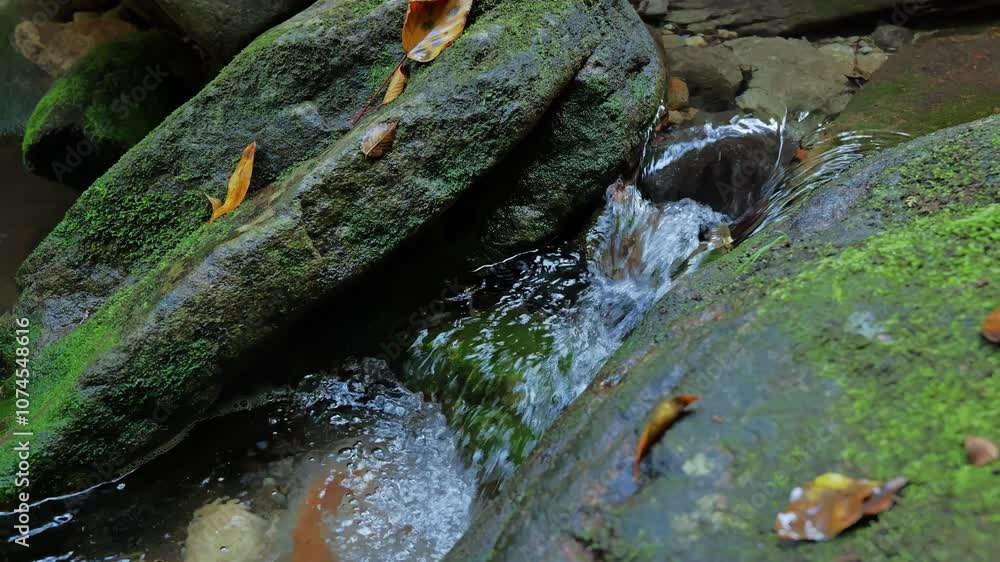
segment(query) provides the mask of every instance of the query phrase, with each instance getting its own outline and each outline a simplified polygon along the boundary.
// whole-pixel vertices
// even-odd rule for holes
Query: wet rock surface
[[[553,426],[501,496],[482,512],[448,560],[566,559],[660,560],[664,551],[687,560],[825,560],[843,558],[875,559],[888,553],[919,558],[989,560],[993,550],[989,519],[1000,499],[988,490],[994,473],[966,465],[961,440],[1000,422],[991,375],[1000,369],[1000,358],[977,334],[978,323],[1000,297],[995,246],[990,234],[1000,225],[996,160],[990,154],[1000,123],[993,118],[933,134],[877,156],[806,201],[786,224],[765,228],[743,246],[684,278],[628,339],[587,392]],[[902,503],[873,523],[830,542],[783,549],[771,530],[792,486],[830,470],[885,479],[902,473],[913,482]],[[674,393],[700,393],[697,411],[675,425],[643,464],[641,478],[634,482],[630,465],[636,437],[659,398]]]

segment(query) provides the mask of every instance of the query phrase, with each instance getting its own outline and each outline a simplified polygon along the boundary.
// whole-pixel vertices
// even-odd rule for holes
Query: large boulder
[[[968,29],[944,33],[902,48],[887,61],[858,92],[830,130],[831,134],[843,131],[872,130],[893,131],[918,136],[995,114],[1000,111],[1000,26],[993,25],[978,30]]]
[[[96,46],[62,78],[56,82],[34,110],[22,142],[25,165],[34,173],[80,189],[86,188],[175,109],[194,94],[200,84],[200,59],[177,38],[165,32],[143,32]]]
[[[991,560],[995,552],[995,515],[1000,509],[995,470],[968,465],[961,442],[970,434],[997,440],[1000,423],[1000,352],[979,335],[979,324],[1000,301],[1000,262],[996,234],[1000,225],[1000,168],[994,155],[1000,116],[926,136],[873,158],[805,202],[783,225],[766,228],[739,247],[684,278],[631,336],[586,393],[555,423],[501,494],[483,509],[447,560],[614,560],[765,561],[923,559],[944,560]],[[829,471],[882,480],[904,475],[911,482],[902,501],[872,524],[863,525],[832,541],[789,548],[771,531],[793,488]],[[703,397],[692,413],[674,425],[641,466],[641,478],[633,480],[632,460],[638,436],[656,402],[672,393],[696,393]]]
[[[433,63],[416,67],[404,96],[351,127],[349,121],[402,56],[399,34],[406,1],[325,0],[258,38],[197,95],[140,142],[90,188],[18,272],[22,296],[14,314],[32,320],[34,430],[39,437],[32,466],[41,493],[115,475],[136,459],[167,441],[216,399],[225,383],[256,358],[254,351],[311,307],[363,285],[405,247],[435,254],[492,246],[489,225],[533,225],[535,232],[509,235],[514,244],[554,237],[577,203],[597,202],[605,181],[645,139],[645,131],[627,127],[652,120],[662,95],[664,75],[652,40],[626,0],[478,1],[465,34]],[[205,192],[221,196],[242,148],[256,140],[258,154],[249,196],[238,210],[209,225]],[[398,134],[392,150],[380,159],[365,158],[359,147],[370,126],[398,120]],[[10,497],[16,457],[6,445],[0,455],[0,499]],[[569,138],[577,143],[563,160],[557,153],[523,154],[515,150],[522,143],[559,148]],[[534,177],[552,194],[524,193],[534,187]],[[493,212],[517,202],[517,213]]]
[[[155,0],[160,8],[178,26],[206,51],[210,59],[217,63],[224,63],[261,33],[311,4],[313,0],[241,0],[222,2],[211,0]],[[359,13],[365,9],[364,5],[359,8]]]
[[[996,4],[996,0],[979,0],[959,3],[942,0],[918,0],[910,2],[900,2],[896,0],[861,0],[850,2],[832,2],[825,0],[753,0],[749,2],[738,0],[670,0],[667,20],[694,32],[700,32],[723,28],[745,35],[789,35],[863,16],[871,19],[871,27],[881,21],[888,24],[909,25],[917,18],[930,14],[938,15],[941,10],[965,11]]]
[[[63,76],[82,58],[95,47],[106,42],[121,38],[138,30],[134,25],[119,18],[116,13],[110,12],[102,16],[79,17],[69,22],[42,21],[26,20],[17,25],[14,36],[15,43],[22,55],[53,77]]]

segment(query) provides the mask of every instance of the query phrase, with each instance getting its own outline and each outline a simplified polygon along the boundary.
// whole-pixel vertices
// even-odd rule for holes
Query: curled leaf
[[[399,97],[405,89],[408,82],[409,72],[404,65],[399,65],[394,71],[391,76],[387,90],[383,101],[383,105],[387,105]]]
[[[827,473],[804,485],[793,489],[790,495],[789,504],[778,514],[774,528],[781,539],[796,541],[824,541],[834,538],[866,516],[876,515],[892,507],[898,492],[908,483],[905,478],[896,478],[884,484],[879,482],[853,478],[837,473]]]
[[[408,58],[420,62],[429,62],[435,59],[442,51],[453,43],[463,33],[473,0],[410,0],[402,32],[402,43]]]
[[[965,440],[964,444],[969,464],[976,466],[984,466],[992,462],[1000,457],[1000,451],[995,443],[980,437],[969,435]]]
[[[247,193],[252,175],[257,142],[253,142],[244,149],[239,163],[229,182],[226,197],[224,202],[214,197],[206,195],[211,203],[213,212],[208,222],[212,223],[218,218],[236,209],[243,201]]]
[[[996,308],[991,314],[990,313],[984,321],[981,328],[981,333],[984,338],[991,343],[1000,344],[1000,308]]]
[[[681,414],[687,406],[699,400],[700,396],[692,395],[680,395],[660,402],[654,409],[639,439],[634,458],[634,478],[638,481],[640,474],[640,463],[654,444],[661,438],[666,431]]]
[[[396,132],[398,125],[398,121],[394,120],[389,122],[377,124],[371,127],[366,133],[362,141],[362,151],[365,156],[371,158],[379,158],[391,149],[396,137]]]

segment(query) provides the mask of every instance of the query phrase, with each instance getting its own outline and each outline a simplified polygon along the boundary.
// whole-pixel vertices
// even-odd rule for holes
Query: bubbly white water
[[[424,377],[449,377],[449,348],[460,345],[473,351],[463,359],[474,364],[487,377],[505,376],[508,369],[516,369],[522,376],[514,391],[517,396],[517,415],[537,438],[569,403],[582,393],[605,362],[653,304],[669,290],[674,275],[699,248],[699,230],[723,223],[727,218],[690,199],[657,206],[644,199],[633,185],[609,188],[606,208],[587,234],[588,256],[582,268],[580,255],[567,252],[537,253],[523,263],[521,273],[493,306],[483,312],[457,319],[450,328],[433,335],[428,330],[421,333],[412,349],[417,359],[412,366]],[[508,428],[497,427],[491,442],[503,444],[488,450],[477,449],[474,456],[484,471],[484,478],[504,477],[513,471]],[[520,329],[535,333],[535,346],[524,346],[516,339]],[[482,328],[473,335],[465,327],[473,321]],[[496,402],[485,406],[503,408],[504,397],[496,397]],[[426,354],[427,338],[434,338]]]
[[[353,427],[348,441],[332,443],[326,456],[306,463],[300,471],[310,481],[342,475],[342,485],[351,491],[338,512],[328,514],[325,518],[332,542],[331,549],[341,562],[430,561],[442,559],[466,527],[477,485],[475,472],[464,465],[458,454],[455,435],[449,429],[439,407],[400,387],[367,389],[361,384],[330,379],[323,382],[320,389],[302,397],[303,403],[317,414],[326,414],[331,427]]]

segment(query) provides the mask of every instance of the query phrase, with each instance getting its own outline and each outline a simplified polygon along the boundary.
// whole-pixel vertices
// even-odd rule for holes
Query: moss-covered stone
[[[538,438],[522,419],[522,391],[519,386],[531,361],[549,355],[552,348],[552,337],[543,323],[524,319],[522,310],[514,309],[498,314],[488,313],[463,319],[447,329],[422,334],[411,351],[406,383],[410,388],[425,392],[441,405],[450,423],[460,435],[464,452],[468,458],[485,467],[506,459],[516,464],[521,463]]]
[[[967,466],[961,441],[970,433],[997,440],[1000,354],[977,334],[980,321],[1000,300],[998,238],[1000,219],[999,165],[991,155],[1000,133],[1000,117],[933,134],[876,157],[809,199],[781,229],[788,235],[782,242],[774,226],[680,281],[607,366],[591,389],[549,430],[502,497],[486,509],[450,556],[453,560],[559,559],[565,551],[578,551],[609,560],[662,560],[665,553],[683,560],[990,560],[1000,502],[992,469]],[[831,470],[878,480],[905,475],[911,482],[896,508],[832,541],[788,548],[770,531],[792,488]],[[674,426],[643,463],[640,482],[633,481],[630,458],[649,411],[664,394],[689,391],[703,396],[693,413]]]
[[[348,121],[371,95],[372,74],[399,55],[398,25],[406,8],[405,0],[372,1],[361,14],[354,0],[325,0],[258,38],[197,95],[141,141],[91,187],[18,273],[23,294],[16,311],[41,326],[35,357],[36,430],[48,434],[36,450],[37,493],[68,488],[99,472],[112,475],[168,440],[210,404],[238,370],[254,359],[255,348],[316,304],[360,285],[405,244],[459,210],[458,201],[493,201],[486,193],[496,187],[482,181],[535,127],[599,45],[617,40],[610,22],[636,17],[622,0],[512,0],[479,3],[463,36],[435,61],[416,70],[404,95],[351,128]],[[203,192],[221,195],[242,148],[254,139],[259,144],[250,194],[239,209],[208,226]],[[372,124],[398,119],[398,135],[392,150],[380,160],[363,157],[360,141]],[[15,457],[7,446],[0,448],[0,500],[9,497]],[[467,224],[459,238],[478,239],[475,225]],[[122,461],[110,467],[102,460],[112,453]],[[650,57],[656,57],[651,38],[646,37]]]
[[[990,116],[1000,111],[1000,54],[1000,41],[996,40],[997,28],[932,38],[900,50],[856,94],[847,108],[833,125],[829,132],[860,130],[877,130],[901,132],[916,136]]]
[[[35,173],[83,189],[109,168],[130,148],[136,144],[178,106],[189,98],[200,85],[200,62],[196,54],[171,35],[163,32],[143,32],[97,46],[76,64],[67,75],[55,82],[36,107],[29,121],[23,140],[25,166]]]

